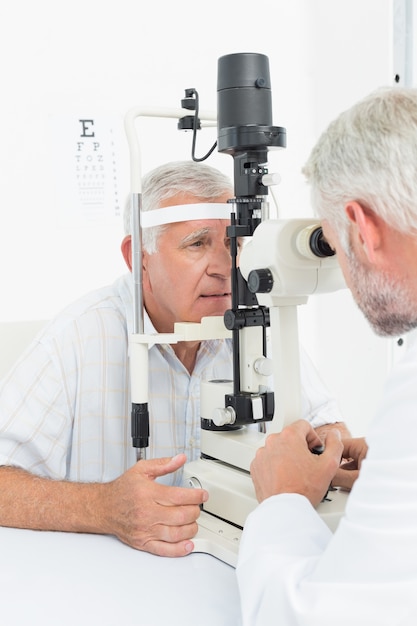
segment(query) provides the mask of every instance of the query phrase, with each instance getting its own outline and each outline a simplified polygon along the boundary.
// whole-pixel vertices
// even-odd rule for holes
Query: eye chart
[[[128,190],[128,148],[125,136],[122,117],[85,115],[61,115],[50,118],[50,141],[53,160],[52,168],[54,175],[55,201],[57,205],[57,215],[59,223],[67,225],[89,222],[104,222],[121,217]]]

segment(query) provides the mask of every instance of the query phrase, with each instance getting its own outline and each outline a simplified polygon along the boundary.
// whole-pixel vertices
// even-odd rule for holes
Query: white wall
[[[283,180],[277,191],[283,216],[311,215],[307,192],[300,171],[314,141],[330,120],[341,110],[381,84],[392,84],[392,0],[265,0],[261,4],[246,0],[215,0],[207,4],[158,0],[148,3],[131,0],[73,0],[70,4],[46,0],[19,0],[3,9],[0,24],[0,53],[2,60],[2,96],[0,100],[0,194],[2,205],[0,216],[0,261],[2,290],[0,320],[45,319],[87,290],[112,281],[124,268],[119,249],[122,233],[121,219],[114,214],[128,191],[128,153],[122,126],[124,113],[133,105],[178,106],[187,86],[198,88],[202,108],[216,110],[217,57],[234,52],[263,52],[270,60],[275,125],[287,127],[288,149],[270,153],[270,170],[279,172]],[[300,314],[302,338],[324,375],[338,393],[353,431],[362,431],[361,417],[371,414],[386,366],[387,350],[384,341],[375,339],[346,292],[309,303]],[[79,206],[75,179],[76,147],[79,119],[94,119],[107,165],[106,172],[115,179],[106,184],[102,213],[92,215]],[[139,123],[144,171],[168,160],[190,157],[191,136],[177,132],[175,123],[148,121]],[[232,158],[215,153],[208,162],[232,174]],[[199,154],[204,153],[216,137],[208,131],[197,146]],[[111,151],[115,153],[116,171],[111,173]],[[106,145],[111,128],[115,146]]]

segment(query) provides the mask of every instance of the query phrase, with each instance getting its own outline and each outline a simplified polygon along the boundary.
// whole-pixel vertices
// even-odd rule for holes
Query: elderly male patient
[[[132,547],[163,556],[182,556],[193,550],[200,506],[209,496],[204,490],[181,487],[181,469],[185,462],[199,458],[200,426],[200,380],[232,377],[231,340],[181,342],[174,345],[155,345],[149,348],[149,391],[150,437],[149,460],[138,460],[130,436],[130,382],[128,359],[128,339],[132,329],[132,276],[129,271],[110,286],[91,292],[62,311],[35,340],[2,383],[0,397],[0,525],[36,529],[112,534]],[[203,316],[222,315],[230,306],[231,261],[226,228],[229,223],[227,208],[221,217],[211,215],[207,203],[223,204],[234,195],[230,180],[214,168],[194,162],[173,162],[152,170],[143,180],[143,212],[168,208],[179,220],[143,230],[143,289],[146,333],[171,333],[176,321],[199,322]],[[303,415],[319,432],[336,426],[344,429],[338,409],[303,353]],[[128,267],[131,271],[130,219],[125,219],[127,230],[121,248]],[[192,205],[192,216],[183,221],[178,206]]]

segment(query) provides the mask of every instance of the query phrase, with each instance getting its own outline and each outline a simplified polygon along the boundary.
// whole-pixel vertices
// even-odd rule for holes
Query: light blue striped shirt
[[[132,282],[130,274],[125,274],[112,285],[90,293],[65,309],[39,334],[2,382],[0,389],[0,465],[15,465],[38,475],[77,481],[109,481],[119,476],[136,462],[136,450],[132,447],[130,431],[130,377],[128,359],[128,339],[132,329]],[[170,345],[154,345],[149,350],[149,386],[150,442],[148,458],[166,457],[185,452],[189,461],[200,457],[200,380],[232,379],[231,340],[213,340],[201,342],[194,370],[191,375],[178,359]],[[303,416],[315,425],[342,420],[338,409],[304,354],[302,360],[303,396]],[[180,475],[159,479],[167,484],[180,483]],[[146,315],[145,333],[156,332]]]

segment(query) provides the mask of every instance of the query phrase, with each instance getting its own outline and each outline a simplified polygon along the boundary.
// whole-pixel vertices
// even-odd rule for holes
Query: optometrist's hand
[[[191,540],[198,531],[197,520],[200,513],[200,505],[209,498],[205,490],[162,485],[156,482],[156,478],[176,471],[184,465],[186,457],[183,453],[174,457],[140,461],[118,478],[107,484],[107,500],[104,516],[106,531],[117,536],[120,540],[134,548],[162,556],[178,557],[190,553],[195,545]]]
[[[332,480],[332,485],[335,486],[350,490],[358,476],[363,459],[367,456],[368,447],[364,438],[350,438],[348,439],[343,439],[343,444],[344,446],[342,462],[335,475]]]
[[[309,423],[305,420],[299,420],[283,429],[281,433],[275,433],[268,436],[265,442],[265,446],[259,449],[251,465],[251,474],[254,484],[257,498],[260,502],[271,496],[286,493],[296,493],[306,496],[314,507],[318,505],[328,490],[329,485],[339,466],[343,450],[340,434],[336,429],[329,430],[323,443]],[[313,454],[311,450],[320,447],[324,442],[324,451],[320,454]]]

